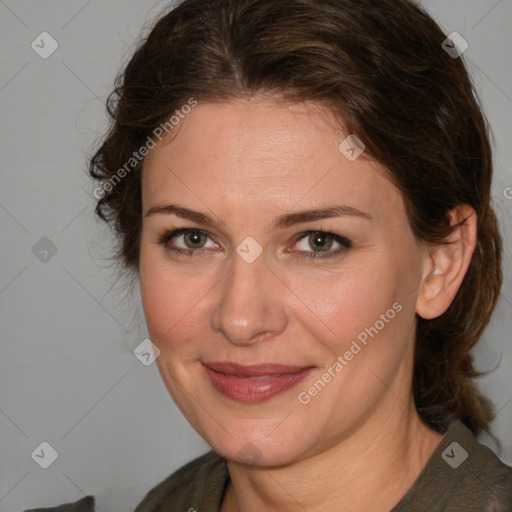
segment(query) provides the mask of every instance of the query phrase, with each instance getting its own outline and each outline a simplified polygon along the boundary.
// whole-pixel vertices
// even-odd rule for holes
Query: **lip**
[[[233,400],[240,402],[258,403],[267,400],[288,390],[295,386],[316,368],[311,366],[294,366],[274,364],[265,364],[246,366],[233,363],[217,362],[202,363],[214,388],[223,395]]]

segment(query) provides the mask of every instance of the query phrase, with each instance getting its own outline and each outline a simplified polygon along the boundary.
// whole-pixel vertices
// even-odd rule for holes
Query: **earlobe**
[[[416,314],[425,319],[431,319],[442,315],[449,307],[456,295],[462,283],[469,266],[477,242],[477,216],[475,210],[470,205],[461,205],[450,211],[449,215],[451,225],[456,227],[450,236],[446,239],[445,243],[429,247],[425,256],[425,269],[416,304]]]

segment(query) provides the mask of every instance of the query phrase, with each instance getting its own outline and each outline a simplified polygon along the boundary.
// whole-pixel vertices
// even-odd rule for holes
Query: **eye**
[[[331,233],[319,230],[315,231],[308,231],[298,234],[298,242],[295,243],[296,246],[303,244],[301,250],[288,250],[288,252],[296,253],[297,257],[302,258],[323,258],[341,256],[347,249],[351,247],[351,241],[344,237]],[[165,232],[158,238],[157,242],[168,250],[178,254],[189,256],[200,256],[205,254],[209,251],[202,251],[202,249],[219,246],[213,242],[210,246],[205,245],[211,237],[208,233],[198,229],[188,228],[183,228],[177,230]],[[183,246],[180,247],[176,242],[170,243],[173,239],[179,240],[181,237]],[[334,251],[331,250],[334,244],[338,244],[339,248]],[[314,249],[313,251],[308,251],[308,246]]]
[[[322,231],[309,231],[299,234],[299,240],[304,240],[297,245],[298,247],[302,243],[301,251],[299,251],[298,257],[315,258],[322,258],[339,256],[351,247],[351,241],[344,237],[335,234]],[[337,244],[341,247],[334,251],[331,251],[333,244]],[[319,250],[307,251],[308,247]]]
[[[207,235],[209,234],[201,230],[188,228],[184,228],[168,232],[165,232],[162,236],[158,238],[158,243],[165,247],[167,249],[179,254],[184,254],[190,256],[200,255],[204,252],[197,250],[209,247],[205,245],[205,239],[211,238]],[[174,244],[170,245],[169,242],[173,239],[181,239],[184,246],[181,247]],[[213,244],[214,247],[219,247],[215,244]]]

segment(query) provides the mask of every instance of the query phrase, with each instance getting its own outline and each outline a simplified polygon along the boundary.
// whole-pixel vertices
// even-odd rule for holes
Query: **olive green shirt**
[[[415,482],[402,499],[390,512],[512,512],[512,468],[502,463],[492,451],[478,442],[469,429],[460,422],[455,420],[449,427],[440,444]],[[193,460],[176,471],[150,491],[133,512],[219,512],[229,479],[226,459],[212,451]],[[94,501],[92,496],[82,500],[56,508],[39,509],[25,512],[94,512]]]

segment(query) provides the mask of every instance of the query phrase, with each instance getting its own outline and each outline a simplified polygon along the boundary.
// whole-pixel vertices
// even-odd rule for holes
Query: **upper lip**
[[[203,362],[204,365],[213,370],[219,372],[233,375],[239,377],[253,377],[265,375],[277,376],[296,373],[312,367],[310,366],[293,366],[270,363],[246,366],[227,362]]]

